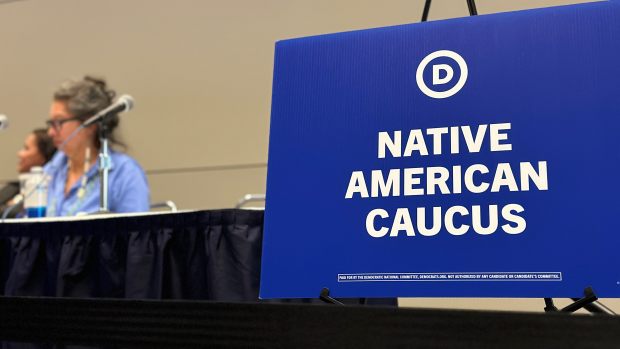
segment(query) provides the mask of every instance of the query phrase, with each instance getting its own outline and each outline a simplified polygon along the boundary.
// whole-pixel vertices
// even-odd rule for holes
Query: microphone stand
[[[104,117],[98,122],[99,130],[99,136],[101,145],[100,149],[99,158],[100,191],[100,204],[99,213],[109,213],[108,194],[108,188],[109,184],[108,179],[109,171],[111,167],[111,161],[109,153],[108,136],[108,130]]]

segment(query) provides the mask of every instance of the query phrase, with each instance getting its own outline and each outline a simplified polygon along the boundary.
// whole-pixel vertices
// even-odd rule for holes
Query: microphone
[[[123,112],[131,110],[133,108],[134,100],[132,96],[126,95],[121,95],[116,101],[106,108],[100,111],[96,114],[90,118],[85,121],[82,125],[82,127],[87,127],[94,123],[99,121],[109,115]]]
[[[9,125],[9,121],[7,116],[6,115],[0,114],[0,130],[2,130],[7,129]]]

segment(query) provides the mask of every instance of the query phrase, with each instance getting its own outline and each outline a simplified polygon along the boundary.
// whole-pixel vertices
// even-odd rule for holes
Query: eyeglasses
[[[69,117],[71,118],[58,119],[54,119],[46,120],[46,124],[48,128],[52,128],[55,130],[59,130],[62,126],[65,123],[71,121],[81,121],[79,117]]]

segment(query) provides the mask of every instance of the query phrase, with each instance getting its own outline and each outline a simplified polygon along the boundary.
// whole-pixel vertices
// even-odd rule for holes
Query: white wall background
[[[137,107],[121,121],[121,136],[130,146],[129,153],[141,163],[147,172],[152,192],[152,201],[174,200],[181,209],[232,207],[244,193],[265,193],[267,155],[274,44],[278,40],[296,37],[416,22],[420,21],[424,0],[262,0],[105,0],[0,0],[0,113],[10,117],[11,128],[0,133],[0,181],[15,179],[16,153],[30,129],[44,126],[53,90],[63,80],[88,74],[103,76],[118,92],[134,95]],[[543,310],[543,300],[405,299],[400,303],[407,306],[494,309]],[[477,0],[476,4],[480,14],[586,2],[561,0]],[[434,0],[429,20],[466,16],[468,12],[465,0]],[[610,301],[616,309],[620,309],[620,303]]]

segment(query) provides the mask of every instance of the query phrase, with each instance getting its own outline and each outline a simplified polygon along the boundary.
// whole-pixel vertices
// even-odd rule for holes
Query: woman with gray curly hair
[[[45,171],[51,176],[48,192],[47,216],[70,216],[80,213],[89,213],[98,211],[100,206],[100,188],[98,155],[101,147],[99,136],[98,123],[79,129],[86,120],[113,103],[115,92],[109,89],[105,80],[86,76],[82,79],[67,81],[60,86],[54,94],[50,110],[50,119],[46,121],[49,134],[59,151],[45,167]],[[111,166],[108,179],[109,186],[108,203],[110,212],[140,212],[149,210],[149,191],[145,173],[136,161],[127,155],[113,150],[110,154]],[[114,137],[114,131],[120,122],[117,114],[108,116],[101,121],[105,123],[110,143],[126,147]]]

